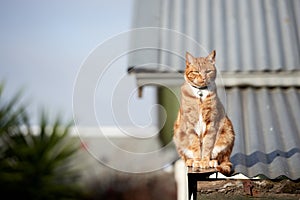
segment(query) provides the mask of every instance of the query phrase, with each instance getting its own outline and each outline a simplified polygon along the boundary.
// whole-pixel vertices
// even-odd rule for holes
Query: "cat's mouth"
[[[209,83],[204,82],[198,83],[200,82],[195,83],[195,81],[191,81],[190,84],[192,87],[201,89],[202,88],[207,88],[209,84]]]

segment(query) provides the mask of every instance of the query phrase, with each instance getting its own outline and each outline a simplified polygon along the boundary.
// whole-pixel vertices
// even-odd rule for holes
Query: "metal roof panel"
[[[287,90],[283,88],[232,88],[226,90],[227,94],[227,112],[233,123],[236,135],[235,143],[231,159],[235,166],[235,172],[243,174],[252,177],[259,175],[264,175],[270,178],[276,178],[283,175],[291,179],[295,180],[300,178],[300,146],[299,117],[300,109],[299,102],[300,92],[300,88],[291,88]]]
[[[141,27],[145,24],[177,31],[197,41],[207,52],[216,49],[217,55],[217,64],[221,71],[231,72],[240,71],[283,71],[300,70],[300,5],[299,0],[289,0],[285,1],[277,0],[228,0],[224,1],[216,0],[191,0],[187,1],[181,0],[168,1],[162,0],[153,0],[154,4],[144,3],[148,0],[136,0],[137,9],[136,18],[133,27]],[[205,51],[201,50],[196,46],[189,46],[184,38],[179,38],[171,34],[167,34],[163,31],[158,40],[161,42],[161,48],[173,52],[180,52],[180,55],[185,55],[185,51],[189,51],[196,56],[205,56]],[[178,57],[171,54],[166,54],[161,50],[161,55],[157,57],[157,63],[163,63],[177,70],[183,70],[185,66]],[[144,35],[139,36],[135,36],[131,43],[135,43],[139,37],[145,39]],[[133,59],[131,66],[136,66]],[[154,13],[150,10],[155,10],[159,11]],[[149,22],[152,16],[153,23]]]

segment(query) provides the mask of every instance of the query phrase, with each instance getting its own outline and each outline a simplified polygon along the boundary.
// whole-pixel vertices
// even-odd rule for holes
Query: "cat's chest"
[[[199,118],[195,125],[194,124],[194,129],[197,135],[199,136],[203,133],[205,132],[206,128],[206,124],[204,120],[203,121],[202,113],[201,115],[200,113]]]
[[[202,113],[203,112],[196,113],[200,116],[198,116],[198,121],[194,125],[194,129],[197,135],[199,136],[206,131],[206,124],[203,118]],[[209,89],[201,89],[195,88],[191,86],[192,91],[194,96],[203,102],[208,96],[211,92]]]

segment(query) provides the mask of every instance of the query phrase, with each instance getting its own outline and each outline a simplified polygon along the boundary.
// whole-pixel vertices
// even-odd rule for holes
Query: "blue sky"
[[[24,99],[29,100],[28,109],[32,117],[33,122],[36,122],[39,109],[44,108],[52,115],[62,112],[68,117],[72,117],[72,96],[74,81],[82,63],[92,50],[98,45],[114,35],[130,29],[132,18],[133,0],[86,1],[56,0],[27,0],[25,1],[15,0],[0,1],[0,79],[6,82],[5,92],[6,96],[10,96],[16,92],[19,88],[25,88]],[[104,125],[113,125],[113,121],[109,118],[104,117],[103,121]],[[130,79],[128,83],[127,91],[131,91],[134,86],[134,81]],[[126,58],[121,67],[123,71],[123,75],[127,71]],[[153,100],[144,99],[145,103],[140,103],[142,108]],[[136,114],[136,119],[141,119],[142,112]],[[102,109],[100,103],[100,108],[107,112],[105,104]],[[140,123],[145,123],[141,120]]]

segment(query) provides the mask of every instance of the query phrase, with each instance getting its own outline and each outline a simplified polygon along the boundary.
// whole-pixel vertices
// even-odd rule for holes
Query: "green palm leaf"
[[[78,187],[75,183],[79,176],[77,171],[71,170],[70,162],[76,154],[78,146],[72,142],[72,138],[69,136],[71,124],[63,125],[59,116],[52,125],[45,112],[42,113],[37,131],[32,129],[29,122],[25,107],[20,102],[21,93],[19,93],[5,103],[2,95],[4,86],[0,83],[0,188],[2,195],[6,194],[13,198],[15,195],[20,196],[24,199],[62,199],[64,198],[77,199],[80,194]]]

